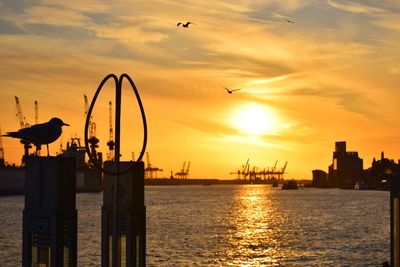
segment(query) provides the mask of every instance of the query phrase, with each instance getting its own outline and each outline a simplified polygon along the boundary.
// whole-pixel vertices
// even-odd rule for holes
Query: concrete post
[[[113,262],[119,267],[145,267],[146,239],[146,212],[144,202],[144,162],[120,162],[119,170],[123,171],[132,168],[132,171],[118,176],[118,194],[117,199],[118,203],[117,222],[117,240],[116,252],[112,253],[113,233],[114,197],[114,188],[115,176],[107,174],[104,177],[102,217],[102,267],[112,266]],[[117,170],[116,162],[105,161],[104,166],[105,171],[114,172]],[[117,259],[112,258],[113,254],[117,255]]]
[[[71,158],[55,157],[36,157],[31,156],[26,157],[25,178],[25,207],[23,213],[23,267],[37,266],[46,267],[46,266],[77,267],[77,216],[75,195],[76,177],[76,168],[75,159]]]

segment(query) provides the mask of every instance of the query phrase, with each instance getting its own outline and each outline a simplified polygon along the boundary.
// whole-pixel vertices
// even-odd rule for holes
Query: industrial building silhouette
[[[312,171],[313,179],[313,187],[325,188],[326,187],[336,187],[349,189],[353,189],[357,184],[362,183],[367,189],[388,189],[391,176],[400,174],[400,159],[397,163],[393,160],[388,159],[384,157],[384,152],[381,153],[381,157],[379,160],[373,159],[370,168],[364,170],[363,163],[363,159],[359,157],[358,152],[352,151],[347,151],[346,145],[346,141],[339,141],[335,143],[335,150],[333,153],[332,162],[328,167],[328,173],[322,170],[317,169]]]

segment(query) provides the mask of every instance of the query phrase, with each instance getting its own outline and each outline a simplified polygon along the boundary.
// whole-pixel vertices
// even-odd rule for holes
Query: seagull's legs
[[[35,145],[36,149],[35,154],[35,156],[40,156],[41,146],[42,145]]]
[[[49,154],[49,148],[48,144],[46,144],[47,148],[47,156],[51,156]]]

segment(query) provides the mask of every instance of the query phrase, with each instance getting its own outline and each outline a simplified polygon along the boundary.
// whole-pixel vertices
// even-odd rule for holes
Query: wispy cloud
[[[332,0],[327,0],[327,3],[331,6],[338,9],[349,12],[353,13],[366,14],[372,14],[387,13],[387,10],[383,8],[377,7],[370,5],[362,4],[350,1],[342,0],[344,1]]]

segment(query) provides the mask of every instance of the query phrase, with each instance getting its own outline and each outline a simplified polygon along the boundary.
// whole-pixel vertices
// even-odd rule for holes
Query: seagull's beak
[[[62,126],[71,126],[69,124],[65,123],[64,122]]]

